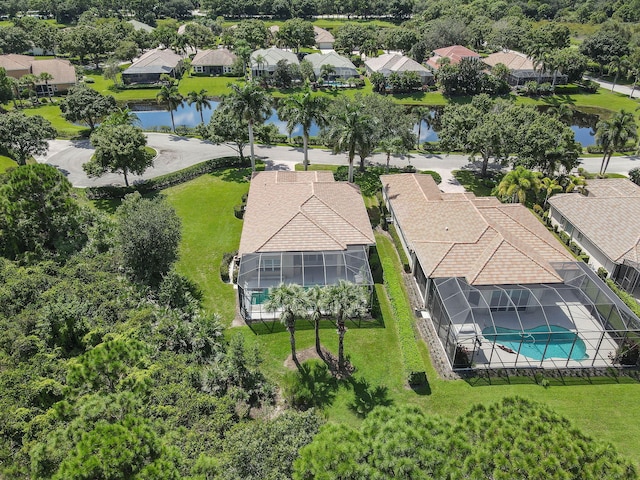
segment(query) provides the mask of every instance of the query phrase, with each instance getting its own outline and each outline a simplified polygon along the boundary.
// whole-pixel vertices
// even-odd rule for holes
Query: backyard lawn
[[[5,172],[8,168],[17,166],[17,163],[12,159],[6,156],[4,156],[0,155],[0,173],[1,173]]]
[[[490,386],[485,380],[460,381],[445,381],[438,379],[430,363],[426,346],[419,342],[427,370],[428,388],[415,392],[405,386],[397,334],[383,285],[376,283],[376,290],[381,312],[377,320],[359,326],[350,322],[345,339],[345,351],[357,369],[351,379],[327,390],[325,411],[329,421],[355,424],[361,420],[352,407],[355,399],[360,398],[359,404],[411,404],[451,419],[467,411],[472,404],[494,402],[506,396],[518,395],[546,403],[558,412],[568,417],[578,427],[591,436],[614,444],[619,451],[640,466],[640,453],[631,439],[640,437],[640,384],[623,378],[618,384],[615,379],[567,378],[564,385],[550,378],[551,387],[545,389],[528,378],[495,379]],[[227,170],[217,174],[207,175],[164,192],[183,220],[183,238],[178,269],[198,284],[204,293],[204,304],[207,310],[222,313],[225,324],[229,325],[235,314],[235,292],[231,286],[222,283],[219,277],[219,265],[223,252],[235,250],[239,243],[242,223],[233,216],[233,207],[249,188],[244,178],[246,171]],[[265,360],[264,369],[273,380],[279,381],[287,370],[284,363],[290,352],[288,334],[279,323],[254,325],[255,333],[247,327],[230,328],[227,335],[238,333],[258,344]],[[378,235],[378,255],[392,261],[396,272],[388,277],[389,281],[399,281],[401,266],[390,241],[386,236]],[[310,322],[302,320],[297,323],[296,341],[299,352],[314,345],[314,333]],[[321,331],[322,344],[335,354],[337,350],[337,337],[333,324],[325,322]]]

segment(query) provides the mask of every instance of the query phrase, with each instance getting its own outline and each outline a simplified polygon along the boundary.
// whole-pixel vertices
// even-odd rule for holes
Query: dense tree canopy
[[[70,89],[68,94],[60,103],[60,109],[65,119],[72,122],[85,122],[93,131],[100,120],[116,110],[116,103],[113,96],[105,96],[94,90],[85,86],[77,86]]]
[[[519,398],[506,398],[502,402],[488,406],[478,405],[452,423],[438,417],[426,415],[416,408],[378,408],[371,413],[359,428],[333,424],[325,426],[312,442],[301,450],[299,459],[295,462],[294,479],[328,478],[357,479],[366,478],[427,479],[431,478],[554,479],[637,479],[636,470],[631,464],[621,459],[609,445],[594,442],[574,428],[567,420],[541,405]]]
[[[21,112],[12,112],[0,116],[0,145],[13,153],[16,160],[19,165],[24,165],[31,156],[36,155],[42,155],[46,153],[48,149],[48,140],[53,139],[56,135],[56,131],[48,120],[38,115],[28,116]]]

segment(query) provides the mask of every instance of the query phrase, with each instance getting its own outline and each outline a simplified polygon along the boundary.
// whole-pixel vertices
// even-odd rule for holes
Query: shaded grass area
[[[6,172],[5,171],[9,168],[18,166],[17,165],[17,164],[14,160],[9,157],[1,155],[0,156],[0,173]]]
[[[478,378],[467,381],[444,381],[439,379],[430,362],[429,353],[423,342],[418,342],[419,351],[424,361],[429,381],[429,391],[415,391],[408,388],[404,380],[396,326],[382,283],[375,284],[380,312],[375,322],[359,325],[350,321],[345,339],[345,351],[356,370],[350,382],[340,382],[324,410],[330,422],[357,425],[362,417],[354,407],[371,398],[395,405],[414,405],[428,412],[452,419],[465,412],[475,403],[493,403],[507,396],[518,395],[544,403],[569,419],[588,435],[613,444],[624,455],[640,466],[640,452],[632,440],[640,435],[640,385],[626,378],[579,378],[549,379],[551,387],[546,389],[536,384],[532,378],[516,377],[493,379]],[[178,269],[197,283],[203,291],[206,309],[223,313],[225,323],[230,324],[235,308],[235,291],[219,279],[218,269],[222,252],[237,249],[242,223],[233,216],[232,207],[249,187],[235,171],[225,170],[219,175],[207,175],[164,192],[183,220],[183,238]],[[273,325],[273,333],[262,331],[257,334],[247,327],[227,329],[227,335],[242,334],[250,342],[258,345],[265,361],[264,370],[273,381],[280,382],[288,370],[283,364],[290,354],[288,333],[277,323]],[[301,351],[314,345],[314,332],[310,322],[303,320],[297,322],[297,349]],[[337,351],[337,337],[334,324],[327,320],[322,323],[321,340],[324,347],[335,355]],[[389,259],[399,273],[401,266],[395,252],[379,251],[380,257]],[[374,394],[379,387],[385,394],[379,400]]]
[[[499,183],[502,176],[500,173],[494,174],[493,177],[482,178],[478,173],[471,170],[455,170],[451,172],[458,182],[467,190],[479,197],[487,196],[491,196],[493,188]]]

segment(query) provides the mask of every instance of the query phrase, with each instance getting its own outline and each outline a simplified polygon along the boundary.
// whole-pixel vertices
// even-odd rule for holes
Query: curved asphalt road
[[[216,145],[197,139],[186,138],[169,134],[147,133],[148,145],[158,152],[154,165],[141,176],[130,175],[130,183],[159,176],[214,158],[236,154],[232,148],[226,145]],[[88,140],[77,141],[59,140],[52,140],[47,154],[36,159],[40,162],[53,165],[62,171],[74,186],[79,187],[114,185],[124,185],[123,175],[107,174],[98,178],[88,178],[81,166],[90,159],[94,151]],[[411,155],[411,164],[422,170],[428,169],[436,171],[443,176],[443,187],[448,184],[452,190],[459,190],[451,176],[451,170],[471,167],[468,155],[427,154]],[[256,155],[265,161],[269,169],[293,169],[294,164],[302,162],[302,148],[256,145]],[[310,149],[309,156],[311,164],[347,164],[346,154],[334,154],[328,150]],[[608,171],[626,174],[630,169],[640,165],[640,156],[631,157],[612,157]],[[600,158],[582,158],[582,166],[591,172],[598,171],[600,164]],[[386,154],[375,154],[367,160],[374,163],[386,163]],[[406,166],[409,161],[405,158],[391,159],[392,164],[401,167]],[[245,148],[245,154],[248,155],[249,149]]]

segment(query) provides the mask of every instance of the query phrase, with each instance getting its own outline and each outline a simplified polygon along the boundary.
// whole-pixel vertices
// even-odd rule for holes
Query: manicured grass
[[[22,110],[28,116],[39,115],[48,120],[57,131],[57,136],[60,138],[73,138],[78,136],[83,132],[89,131],[87,127],[73,124],[63,118],[59,107],[57,104],[45,104],[35,108],[29,108]]]
[[[451,173],[466,190],[471,192],[480,197],[487,196],[491,196],[493,188],[499,182],[499,178],[483,178],[473,171],[467,170],[455,170]]]
[[[197,283],[203,293],[203,305],[208,311],[220,313],[226,326],[230,324],[235,315],[235,292],[232,286],[221,282],[219,275],[219,269],[223,253],[238,250],[242,222],[233,215],[233,206],[240,203],[242,195],[248,191],[249,184],[245,178],[249,172],[245,169],[230,169],[202,176],[194,180],[168,189],[163,192],[174,207],[182,220],[182,241],[177,269]]]
[[[4,156],[0,155],[0,173],[6,172],[5,171],[9,168],[18,166],[17,165],[17,163],[12,159],[6,156]]]

